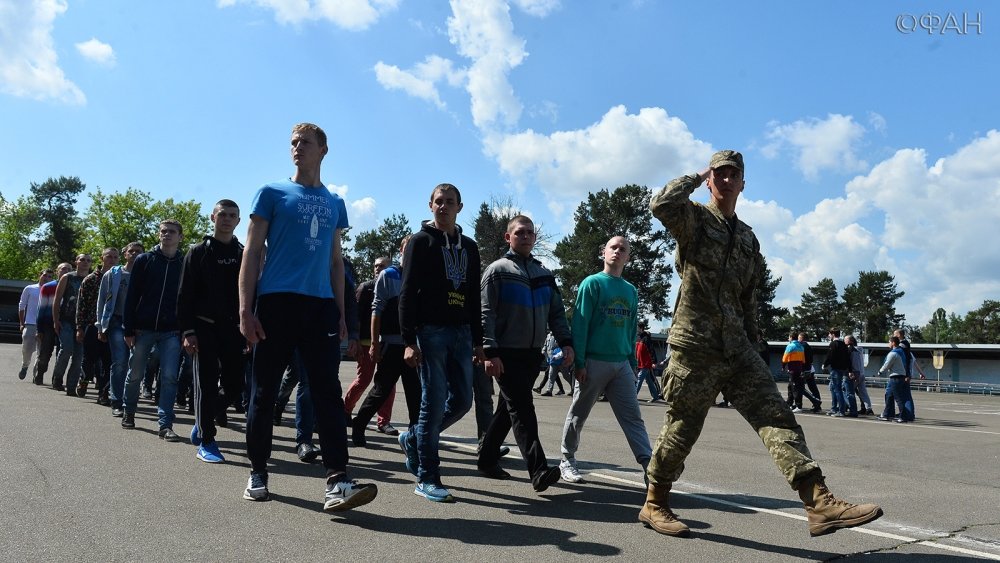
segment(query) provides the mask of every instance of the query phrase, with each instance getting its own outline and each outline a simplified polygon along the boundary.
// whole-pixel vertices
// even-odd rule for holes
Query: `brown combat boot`
[[[866,504],[856,505],[834,497],[826,486],[823,478],[819,477],[805,481],[801,484],[798,491],[806,509],[810,535],[814,537],[834,533],[839,529],[859,526],[875,520],[884,514],[880,506],[873,504]]]
[[[639,521],[646,526],[662,534],[678,537],[689,537],[689,527],[677,519],[676,515],[671,511],[668,504],[670,485],[658,486],[650,484],[647,489],[647,495],[646,500],[638,516]]]

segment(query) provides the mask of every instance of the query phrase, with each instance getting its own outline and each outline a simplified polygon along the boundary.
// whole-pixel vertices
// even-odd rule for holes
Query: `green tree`
[[[385,219],[378,228],[358,233],[353,245],[353,251],[350,259],[355,267],[359,284],[371,279],[375,260],[380,257],[393,257],[397,255],[401,240],[412,231],[409,225],[409,221],[404,214],[394,214],[390,217]]]
[[[801,303],[793,308],[796,330],[807,332],[809,339],[826,336],[830,328],[840,323],[842,305],[839,301],[835,284],[831,278],[824,278],[815,285],[809,288],[801,297]]]
[[[901,326],[905,316],[896,312],[895,304],[906,292],[898,291],[893,276],[886,271],[860,271],[858,281],[846,286],[843,293],[844,307],[844,322],[854,329],[860,330],[860,339],[864,341],[879,342],[887,339],[894,329]]]
[[[0,278],[7,279],[32,280],[36,279],[40,271],[50,265],[49,261],[32,250],[33,246],[31,236],[37,230],[41,223],[38,210],[31,198],[22,195],[15,201],[6,200],[0,193]]]
[[[921,328],[921,332],[926,338],[934,343],[945,342],[949,342],[947,336],[948,326],[947,311],[943,308],[938,308],[933,314],[928,324]],[[943,335],[946,340],[940,340]]]
[[[557,243],[554,254],[562,266],[554,272],[560,281],[567,303],[571,305],[579,285],[585,277],[601,270],[602,264],[599,254],[604,244],[613,236],[625,236],[631,245],[631,259],[624,269],[623,277],[637,288],[639,297],[639,317],[652,316],[660,320],[671,317],[671,311],[667,301],[672,271],[672,256],[676,243],[665,229],[653,229],[649,205],[651,193],[645,186],[627,185],[611,191],[605,189],[589,194],[586,201],[580,203],[574,214],[575,224],[574,232]]]
[[[74,262],[76,252],[82,230],[78,214],[75,208],[77,197],[87,186],[77,177],[61,176],[57,179],[50,178],[40,184],[32,182],[30,186],[31,197],[34,204],[38,209],[39,222],[44,225],[41,236],[34,244],[32,250],[39,255],[54,262]]]
[[[780,325],[780,321],[790,313],[786,307],[774,307],[773,301],[782,278],[774,279],[765,258],[758,273],[756,288],[757,314],[758,328],[761,334],[768,340],[782,340],[787,337],[788,331]]]
[[[186,252],[189,245],[199,243],[204,235],[212,234],[212,225],[209,217],[201,212],[201,204],[194,200],[176,201],[172,198],[160,201],[154,201],[150,206],[155,231],[158,235],[158,226],[160,221],[167,219],[177,220],[183,227],[183,238],[181,246],[182,251]],[[158,243],[158,236],[153,243]]]
[[[1000,344],[1000,301],[994,300],[986,300],[978,309],[971,311],[965,316],[964,324],[966,343],[989,344]]]
[[[126,191],[106,194],[99,188],[90,194],[91,204],[84,214],[84,223],[90,227],[85,231],[81,247],[91,252],[98,252],[109,246],[120,248],[133,241],[140,241],[149,248],[158,241],[156,219],[150,208],[153,202],[152,195],[129,186]]]
[[[158,230],[159,222],[166,219],[176,219],[183,228],[182,252],[190,245],[199,242],[204,235],[212,233],[209,217],[201,213],[201,204],[193,200],[176,202],[171,198],[161,201],[154,200],[148,192],[131,187],[125,191],[106,194],[98,187],[91,195],[91,205],[84,214],[84,220],[88,228],[81,238],[80,249],[98,255],[103,248],[110,246],[119,248],[130,242],[141,241],[148,250],[158,243]]]

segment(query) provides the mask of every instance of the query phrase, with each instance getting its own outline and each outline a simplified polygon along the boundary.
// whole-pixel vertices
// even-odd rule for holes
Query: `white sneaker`
[[[373,484],[360,484],[355,481],[344,481],[332,483],[328,481],[324,501],[324,511],[333,512],[346,510],[369,503],[377,496],[377,486]]]
[[[792,411],[794,413],[800,413],[805,412],[802,408],[796,407],[797,408],[793,408]]]
[[[581,476],[574,463],[569,460],[562,460],[559,466],[562,480],[571,483],[578,483],[583,481]]]

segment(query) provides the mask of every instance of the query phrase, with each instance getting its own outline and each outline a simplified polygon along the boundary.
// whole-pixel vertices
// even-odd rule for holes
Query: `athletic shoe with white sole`
[[[345,481],[335,482],[327,481],[324,506],[324,511],[333,512],[348,510],[371,502],[377,495],[378,490],[376,484],[360,484],[356,481]]]

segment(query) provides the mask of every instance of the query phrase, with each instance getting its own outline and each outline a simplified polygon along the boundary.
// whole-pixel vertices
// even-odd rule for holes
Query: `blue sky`
[[[508,194],[557,239],[572,230],[572,212],[588,192],[634,182],[657,188],[678,175],[702,170],[714,149],[735,148],[745,152],[747,187],[737,213],[755,228],[774,275],[782,277],[777,303],[793,306],[808,287],[830,276],[841,290],[862,270],[887,269],[907,295],[897,304],[910,323],[925,324],[937,306],[961,314],[1000,294],[1000,205],[1000,109],[997,100],[1000,11],[988,2],[574,2],[554,0],[238,0],[124,3],[89,0],[0,0],[0,193],[12,199],[50,176],[73,175],[107,192],[137,187],[159,198],[197,199],[205,208],[225,196],[248,208],[256,187],[292,173],[287,141],[292,123],[311,120],[327,130],[331,146],[322,179],[345,197],[356,229],[372,228],[394,213],[404,213],[417,227],[433,185],[446,181],[460,186],[467,206],[459,221],[468,226],[481,200]]]

